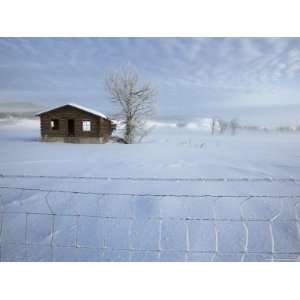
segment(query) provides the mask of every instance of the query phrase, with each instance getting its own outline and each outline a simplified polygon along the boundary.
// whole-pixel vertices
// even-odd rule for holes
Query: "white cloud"
[[[103,91],[101,83],[106,71],[112,68],[129,63],[133,64],[141,72],[144,77],[153,81],[158,85],[162,96],[161,105],[167,105],[171,102],[173,106],[179,105],[183,98],[190,104],[185,106],[193,111],[193,104],[201,100],[206,106],[217,100],[224,105],[271,105],[275,103],[299,103],[300,99],[298,91],[300,75],[300,38],[177,38],[94,39],[4,39],[0,38],[0,98],[8,91],[17,95],[30,91],[39,95],[42,99],[46,93],[58,92],[63,100],[63,93],[67,97],[70,93],[74,94],[95,91],[95,98],[100,96]]]

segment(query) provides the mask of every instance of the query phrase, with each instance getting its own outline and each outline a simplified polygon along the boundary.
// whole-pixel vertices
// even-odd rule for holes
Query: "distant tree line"
[[[229,121],[219,118],[212,118],[211,123],[211,134],[213,135],[218,131],[220,134],[224,134],[228,129],[230,131],[231,135],[235,135],[237,130],[239,127],[240,126],[237,119],[232,119]]]
[[[26,111],[28,112],[0,112],[0,119],[15,118],[32,118],[34,117],[36,112],[30,112]]]
[[[231,135],[235,135],[237,131],[237,129],[242,129],[251,131],[274,132],[289,133],[296,132],[300,132],[300,125],[294,126],[280,126],[271,128],[258,126],[254,125],[240,125],[236,118],[229,121],[227,121],[221,118],[218,118],[214,117],[211,121],[211,134],[213,135],[217,133],[222,134],[224,134],[227,130],[230,131]]]

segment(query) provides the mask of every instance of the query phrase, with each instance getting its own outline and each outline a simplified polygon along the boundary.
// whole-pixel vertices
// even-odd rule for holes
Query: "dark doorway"
[[[72,119],[68,119],[68,136],[75,136],[75,127],[74,120]]]

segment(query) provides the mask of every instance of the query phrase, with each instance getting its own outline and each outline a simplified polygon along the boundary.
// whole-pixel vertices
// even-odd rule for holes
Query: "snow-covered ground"
[[[285,134],[240,132],[235,136],[211,136],[207,126],[193,123],[181,128],[171,123],[155,123],[156,127],[142,144],[130,145],[116,144],[90,145],[43,143],[39,142],[39,124],[37,120],[1,120],[0,125],[0,213],[0,260],[5,261],[37,261],[41,260],[52,261],[129,261],[241,261],[300,260],[300,134]]]

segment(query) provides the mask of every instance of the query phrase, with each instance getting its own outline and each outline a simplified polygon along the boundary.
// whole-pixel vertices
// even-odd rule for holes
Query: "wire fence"
[[[216,178],[208,177],[174,177],[170,178],[162,177],[129,177],[131,176],[124,177],[102,176],[69,176],[47,175],[40,175],[18,174],[0,174],[0,178],[18,178],[41,179],[74,179],[93,180],[108,181],[106,180],[119,181],[142,181],[179,182],[241,182],[265,182],[263,183],[271,182],[269,183],[278,182],[300,182],[300,178],[292,177],[263,177],[257,178],[241,177],[237,178],[223,177]]]
[[[42,188],[14,186],[0,186],[0,189],[8,189],[24,191],[49,192],[60,193],[79,194],[83,195],[114,196],[129,196],[136,197],[134,196],[143,197],[163,197],[186,198],[200,198],[204,197],[225,198],[245,198],[243,197],[253,198],[300,198],[300,194],[292,194],[294,195],[286,194],[279,194],[275,195],[269,194],[255,194],[251,193],[247,194],[225,194],[227,195],[219,194],[211,194],[213,193],[205,194],[190,194],[186,193],[182,194],[164,193],[129,193],[107,192],[80,191],[64,189],[52,189],[50,190],[46,188]]]
[[[0,186],[0,261],[206,261],[300,261],[300,195],[207,195],[173,194],[86,192],[67,190],[55,190],[48,188],[30,188],[26,187]]]

